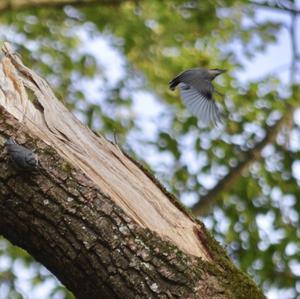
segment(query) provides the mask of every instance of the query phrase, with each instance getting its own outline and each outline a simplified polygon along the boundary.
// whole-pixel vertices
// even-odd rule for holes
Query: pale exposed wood
[[[129,215],[140,225],[156,232],[164,239],[171,241],[186,253],[209,260],[209,255],[194,230],[198,225],[186,214],[178,209],[162,191],[159,187],[154,184],[150,178],[115,146],[102,137],[97,136],[83,124],[58,101],[47,83],[32,71],[22,64],[21,60],[12,50],[6,42],[2,50],[5,55],[2,59],[0,66],[0,104],[26,126],[30,132],[58,151],[60,155],[72,164],[80,169],[91,179]],[[34,99],[29,99],[30,92],[34,94]]]

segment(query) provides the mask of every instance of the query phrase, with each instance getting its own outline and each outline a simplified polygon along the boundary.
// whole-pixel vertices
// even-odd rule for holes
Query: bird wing
[[[198,81],[203,78],[204,79],[207,74],[207,72],[205,69],[197,68],[193,68],[195,69],[190,69],[185,71],[181,73],[172,80],[169,83],[169,87],[172,91],[173,90],[178,86],[180,82],[193,85],[194,82],[199,83]]]
[[[213,90],[213,85],[208,81],[203,84],[198,84],[197,89],[190,84],[186,83],[182,83],[182,82],[178,85],[180,89],[181,95],[188,109],[192,114],[196,116],[205,124],[211,123],[212,122],[216,125],[221,122],[221,114],[219,109],[212,96]]]

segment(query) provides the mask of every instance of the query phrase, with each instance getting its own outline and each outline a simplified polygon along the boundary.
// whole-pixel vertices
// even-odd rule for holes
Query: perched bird
[[[21,145],[17,144],[13,138],[9,138],[5,143],[6,148],[11,160],[12,160],[13,164],[20,170],[25,171],[30,171],[36,169],[38,165],[38,160],[37,156],[32,150],[28,149]]]
[[[175,90],[177,86],[180,88],[181,95],[189,111],[196,116],[202,123],[207,125],[212,122],[216,125],[221,122],[221,114],[219,109],[213,97],[213,93],[216,92],[212,83],[213,79],[219,75],[225,72],[225,70],[215,69],[195,68],[184,71],[168,83],[171,90]]]

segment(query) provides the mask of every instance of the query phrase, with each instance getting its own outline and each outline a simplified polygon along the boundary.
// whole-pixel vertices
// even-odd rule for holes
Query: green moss
[[[225,289],[231,292],[232,296],[236,296],[233,298],[242,299],[261,299],[266,298],[262,292],[248,275],[237,268],[230,259],[227,254],[223,247],[218,243],[206,229],[202,223],[197,220],[198,223],[201,228],[201,233],[205,235],[206,246],[211,254],[214,262],[214,265],[208,262],[200,261],[201,266],[205,268],[208,271],[215,274],[218,278],[218,281],[223,285]]]
[[[58,165],[57,165],[61,171],[67,174],[71,173],[71,172],[73,168],[70,164],[64,161],[63,162]]]

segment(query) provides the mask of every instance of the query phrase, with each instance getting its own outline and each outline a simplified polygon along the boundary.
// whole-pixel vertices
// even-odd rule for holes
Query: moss
[[[67,174],[70,174],[73,169],[73,167],[68,163],[64,161],[63,162],[58,165],[57,165],[61,171]]]
[[[210,252],[215,263],[213,264],[207,263],[209,262],[199,261],[204,268],[218,276],[219,282],[223,285],[225,289],[230,291],[236,298],[241,299],[245,298],[250,299],[256,299],[265,298],[265,297],[260,289],[248,275],[237,268],[230,259],[227,254],[225,250],[212,236],[206,229],[202,223],[197,220],[198,223],[201,228],[201,233],[205,236],[206,244]]]

